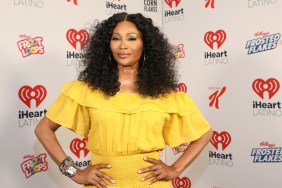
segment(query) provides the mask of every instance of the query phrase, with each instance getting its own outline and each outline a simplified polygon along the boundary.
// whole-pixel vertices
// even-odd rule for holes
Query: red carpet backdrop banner
[[[78,72],[83,63],[84,54],[83,52],[93,26],[117,12],[140,13],[152,18],[154,22],[168,37],[176,57],[178,70],[180,76],[178,90],[190,94],[213,128],[214,133],[210,142],[193,164],[178,177],[172,181],[172,188],[250,188],[280,187],[282,152],[282,92],[280,87],[282,79],[282,43],[281,39],[282,25],[279,21],[282,7],[282,0],[242,0],[234,1],[212,0],[189,1],[184,0],[61,0],[8,0],[1,2],[1,26],[0,32],[2,39],[1,60],[0,135],[0,165],[1,187],[20,188],[40,187],[45,188],[65,187],[74,188],[81,187],[61,173],[34,135],[34,129],[51,104],[59,94],[61,85],[77,78]],[[86,168],[90,163],[90,152],[86,149],[87,139],[79,136],[65,129],[58,129],[57,136],[65,150],[75,161],[80,168]],[[173,163],[187,147],[188,142],[174,148],[167,147],[164,151],[160,152],[162,160],[169,164]]]

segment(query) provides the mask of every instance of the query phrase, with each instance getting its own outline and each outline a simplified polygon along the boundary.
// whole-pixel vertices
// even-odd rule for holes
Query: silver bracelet
[[[59,168],[63,175],[64,174],[66,176],[71,178],[73,176],[77,173],[77,165],[76,167],[75,163],[71,157],[68,156],[60,163]]]

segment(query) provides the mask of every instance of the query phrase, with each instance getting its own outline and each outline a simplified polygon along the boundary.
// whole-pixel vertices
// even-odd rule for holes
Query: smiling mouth
[[[125,54],[121,53],[123,54],[118,54],[118,56],[122,59],[128,58],[127,57],[131,54]]]

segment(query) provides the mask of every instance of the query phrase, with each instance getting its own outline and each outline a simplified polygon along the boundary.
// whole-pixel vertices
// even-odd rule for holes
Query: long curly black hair
[[[158,27],[154,26],[151,18],[145,18],[141,13],[134,14],[130,14],[123,12],[116,14],[96,25],[85,50],[85,60],[84,65],[87,65],[80,73],[78,79],[84,81],[93,89],[100,90],[107,96],[114,96],[119,90],[119,86],[117,64],[114,59],[110,47],[110,41],[112,36],[112,32],[118,23],[125,20],[134,23],[142,35],[144,49],[139,62],[137,77],[137,81],[138,91],[142,96],[157,97],[163,96],[168,93],[175,91],[177,83],[175,64],[175,56],[172,52],[171,47],[166,36],[162,33]]]

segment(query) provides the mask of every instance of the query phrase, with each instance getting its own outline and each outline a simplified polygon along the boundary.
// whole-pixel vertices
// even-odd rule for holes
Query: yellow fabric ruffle
[[[114,96],[107,98],[101,92],[90,89],[83,81],[73,81],[66,84],[61,88],[62,92],[49,109],[46,116],[53,121],[72,130],[85,137],[88,136],[88,143],[87,148],[96,154],[109,155],[127,155],[162,150],[167,145],[174,147],[186,142],[190,142],[199,138],[211,128],[209,124],[198,109],[189,95],[179,92],[169,94],[165,97],[155,99],[148,97],[145,98],[138,94],[122,93],[119,92]]]
[[[195,109],[187,108],[190,99],[188,95],[182,92],[178,92],[170,94],[166,97],[156,98],[158,99],[149,98],[145,98],[138,94],[130,93],[123,93],[119,92],[114,96],[106,99],[103,93],[95,90],[90,90],[88,86],[84,83],[79,81],[73,81],[64,85],[61,89],[63,94],[69,97],[81,105],[87,107],[95,108],[104,110],[115,111],[115,112],[131,114],[138,113],[144,111],[154,111],[168,113],[177,113],[181,116],[185,116]]]

